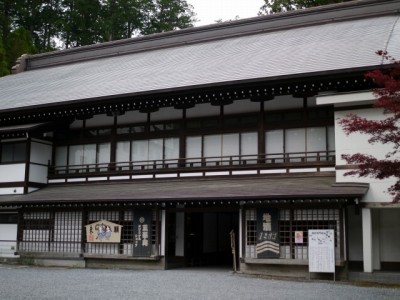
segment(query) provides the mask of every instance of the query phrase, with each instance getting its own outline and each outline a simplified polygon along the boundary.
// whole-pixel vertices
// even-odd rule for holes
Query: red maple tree
[[[399,157],[400,143],[400,63],[385,51],[377,51],[377,54],[390,63],[387,68],[371,71],[365,74],[367,78],[372,80],[377,87],[372,90],[377,99],[374,103],[374,107],[383,109],[386,118],[382,120],[368,120],[355,114],[349,114],[338,122],[340,124],[347,135],[357,132],[369,135],[368,142],[372,144],[378,143],[391,145],[393,150],[385,154],[385,159],[378,159],[371,155],[367,155],[359,153],[351,155],[342,155],[342,158],[349,164],[357,165],[357,170],[348,171],[345,175],[357,175],[361,177],[365,177],[370,176],[377,179],[382,179],[393,178],[397,179],[396,183],[389,187],[388,191],[393,197],[393,202],[400,202],[400,162]]]

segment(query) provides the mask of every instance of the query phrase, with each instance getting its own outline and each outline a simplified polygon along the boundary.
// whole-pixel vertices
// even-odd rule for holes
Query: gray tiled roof
[[[380,49],[387,49],[394,57],[400,57],[400,24],[398,15],[390,15],[316,25],[236,37],[136,53],[33,70],[0,79],[0,110],[46,105],[80,100],[122,95],[132,95],[149,92],[239,81],[255,79],[269,79],[295,75],[373,66],[381,64],[381,60],[374,52]]]
[[[24,195],[18,195],[0,196],[0,205],[24,203],[73,202],[84,202],[90,201],[94,202],[113,201],[162,201],[205,200],[209,199],[222,200],[230,199],[234,200],[241,199],[292,199],[312,197],[321,199],[350,198],[362,197],[368,191],[368,185],[358,184],[347,185],[345,184],[335,185],[335,177],[327,176],[320,177],[262,178],[238,178],[213,180],[215,179],[193,179],[154,181],[139,181],[128,183],[76,184],[48,186],[38,191]]]

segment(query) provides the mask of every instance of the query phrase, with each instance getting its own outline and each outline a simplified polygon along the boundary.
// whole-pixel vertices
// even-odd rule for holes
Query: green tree
[[[153,7],[151,0],[104,0],[100,3],[102,4],[101,15],[101,23],[102,41],[108,41],[129,38],[133,35],[139,33],[146,23],[150,12]]]
[[[3,76],[8,75],[9,73],[9,68],[8,66],[6,52],[3,46],[3,44],[1,38],[0,39],[0,77]]]
[[[170,31],[178,29],[182,29],[192,27],[194,22],[196,21],[194,12],[193,7],[184,0],[153,0],[153,9],[146,25],[142,30],[142,34],[150,34]]]
[[[101,19],[100,21],[101,5],[99,0],[93,0],[89,1],[85,0],[64,0],[62,3],[63,18],[62,19],[62,32],[60,36],[66,48],[93,44],[101,41],[100,30]]]
[[[9,70],[13,66],[18,58],[23,54],[28,54],[37,53],[37,50],[33,44],[32,39],[28,30],[22,27],[17,29],[10,33],[7,41],[6,50]]]
[[[29,31],[30,36],[31,36],[36,49],[40,52],[44,52],[54,50],[54,39],[58,34],[61,28],[60,21],[62,13],[61,6],[61,0],[17,0],[12,1],[13,5],[12,10],[12,16],[13,22],[12,27],[16,28],[20,28],[22,27]]]
[[[276,13],[295,10],[324,5],[345,2],[352,1],[354,0],[264,0],[265,4],[260,8],[259,14],[267,14]]]

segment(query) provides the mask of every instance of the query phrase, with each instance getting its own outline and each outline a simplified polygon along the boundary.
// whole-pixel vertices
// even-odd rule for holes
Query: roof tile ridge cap
[[[258,16],[215,24],[210,24],[197,27],[193,27],[172,31],[164,32],[124,39],[93,44],[59,50],[55,50],[50,52],[29,55],[29,59],[41,58],[42,57],[58,55],[66,55],[69,53],[78,52],[100,48],[106,48],[150,40],[167,38],[182,35],[195,34],[199,32],[212,30],[219,30],[225,27],[240,27],[254,23],[273,21],[280,19],[290,18],[323,12],[340,10],[344,10],[351,7],[363,6],[373,4],[377,5],[382,4],[382,0],[355,0],[347,2],[330,4],[297,10],[259,16]],[[399,0],[384,0],[384,2],[395,2]],[[310,22],[311,26],[315,24],[315,22]],[[308,22],[303,22],[301,23],[305,24]]]
[[[231,38],[251,34],[255,34],[307,26],[312,26],[351,19],[355,19],[388,13],[388,11],[383,12],[379,10],[374,13],[370,13],[366,15],[361,12],[354,14],[343,16],[339,14],[344,11],[348,11],[348,8],[359,10],[367,6],[379,6],[389,3],[395,3],[399,0],[383,0],[384,2],[373,0],[357,0],[353,1],[326,5],[293,11],[255,17],[216,24],[190,28],[174,31],[160,33],[144,36],[113,41],[73,48],[32,55],[27,56],[24,60],[25,65],[23,69],[15,73],[73,63],[134,53],[168,48],[172,47],[203,42],[208,42],[213,40]],[[261,28],[255,29],[250,28],[252,24],[272,24],[286,19],[298,21],[290,22],[284,26],[273,26],[269,28]],[[138,48],[124,51],[117,51],[106,54],[97,53],[95,52],[119,47],[125,45],[131,45]],[[67,60],[50,62],[34,67],[30,67],[30,62],[45,60],[64,56]],[[311,18],[317,15],[332,12],[337,12],[337,17],[334,16],[327,19],[316,20]],[[73,56],[84,52],[92,52],[89,57],[76,60]],[[148,42],[157,41],[166,40],[165,44],[149,46],[144,43]],[[212,33],[207,36],[199,36],[206,31]],[[227,34],[223,30],[228,30],[233,28],[233,32]],[[184,37],[181,41],[172,40],[180,37]],[[302,19],[304,17],[308,18],[306,20]],[[70,54],[72,58],[67,58]],[[199,35],[198,39],[195,35]]]

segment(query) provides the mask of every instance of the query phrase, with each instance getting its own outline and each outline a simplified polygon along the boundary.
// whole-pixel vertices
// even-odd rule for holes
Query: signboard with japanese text
[[[309,272],[335,273],[335,251],[334,234],[334,230],[308,230],[309,262]]]
[[[256,248],[257,258],[279,258],[280,256],[279,236],[278,227],[279,212],[278,209],[271,208],[269,209],[261,209],[257,210],[257,241]]]
[[[105,220],[102,220],[89,224],[85,226],[86,230],[86,239],[88,243],[120,243],[121,237],[122,226]]]
[[[134,213],[133,227],[134,229],[134,245],[133,256],[151,256],[151,249],[152,243],[151,239],[152,219],[152,210],[135,210]]]

